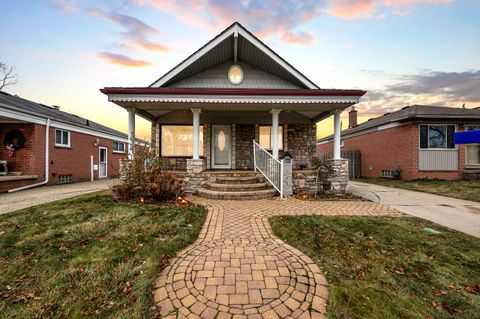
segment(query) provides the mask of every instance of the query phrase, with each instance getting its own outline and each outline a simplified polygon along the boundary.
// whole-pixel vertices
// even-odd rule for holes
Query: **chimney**
[[[357,110],[356,112],[354,105],[349,113],[349,129],[357,126]]]

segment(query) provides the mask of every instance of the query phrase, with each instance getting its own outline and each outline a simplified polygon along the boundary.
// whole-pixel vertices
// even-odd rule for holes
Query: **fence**
[[[348,159],[349,161],[349,177],[350,179],[355,178],[359,178],[361,175],[361,152],[358,150],[353,150],[351,151],[342,151],[341,154],[341,158]],[[326,162],[327,159],[329,159],[333,158],[333,153],[326,153],[326,152],[318,154],[319,161]]]

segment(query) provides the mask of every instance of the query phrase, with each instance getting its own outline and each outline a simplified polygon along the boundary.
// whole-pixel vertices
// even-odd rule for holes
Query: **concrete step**
[[[263,177],[255,176],[219,176],[215,179],[217,184],[256,184],[262,182],[263,182]]]
[[[235,184],[231,183],[222,183],[208,182],[204,182],[201,186],[205,188],[210,190],[221,191],[253,191],[264,190],[272,187],[270,184],[266,182],[256,183],[239,183]]]
[[[252,200],[268,198],[274,197],[277,193],[275,189],[269,189],[250,191],[220,191],[207,189],[201,186],[197,191],[197,195],[201,197],[212,199],[231,200]]]

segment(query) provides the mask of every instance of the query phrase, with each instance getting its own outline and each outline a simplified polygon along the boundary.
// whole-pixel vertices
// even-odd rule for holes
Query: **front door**
[[[105,178],[107,177],[107,173],[108,153],[107,155],[108,148],[104,147],[100,147],[99,150],[99,178]]]
[[[212,125],[212,168],[217,169],[231,169],[231,125]]]

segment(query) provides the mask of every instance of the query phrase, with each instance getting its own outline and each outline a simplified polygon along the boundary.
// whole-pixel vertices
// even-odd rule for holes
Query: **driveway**
[[[17,210],[62,199],[99,191],[106,190],[110,187],[109,186],[117,181],[116,179],[102,180],[91,182],[84,182],[60,185],[48,186],[43,186],[16,192],[12,193],[6,193],[0,194],[0,214],[6,213]]]
[[[404,213],[425,219],[456,230],[475,236],[480,238],[480,203],[420,192],[412,191],[360,182],[352,181],[349,183],[348,190],[354,194],[382,204],[387,205]]]

